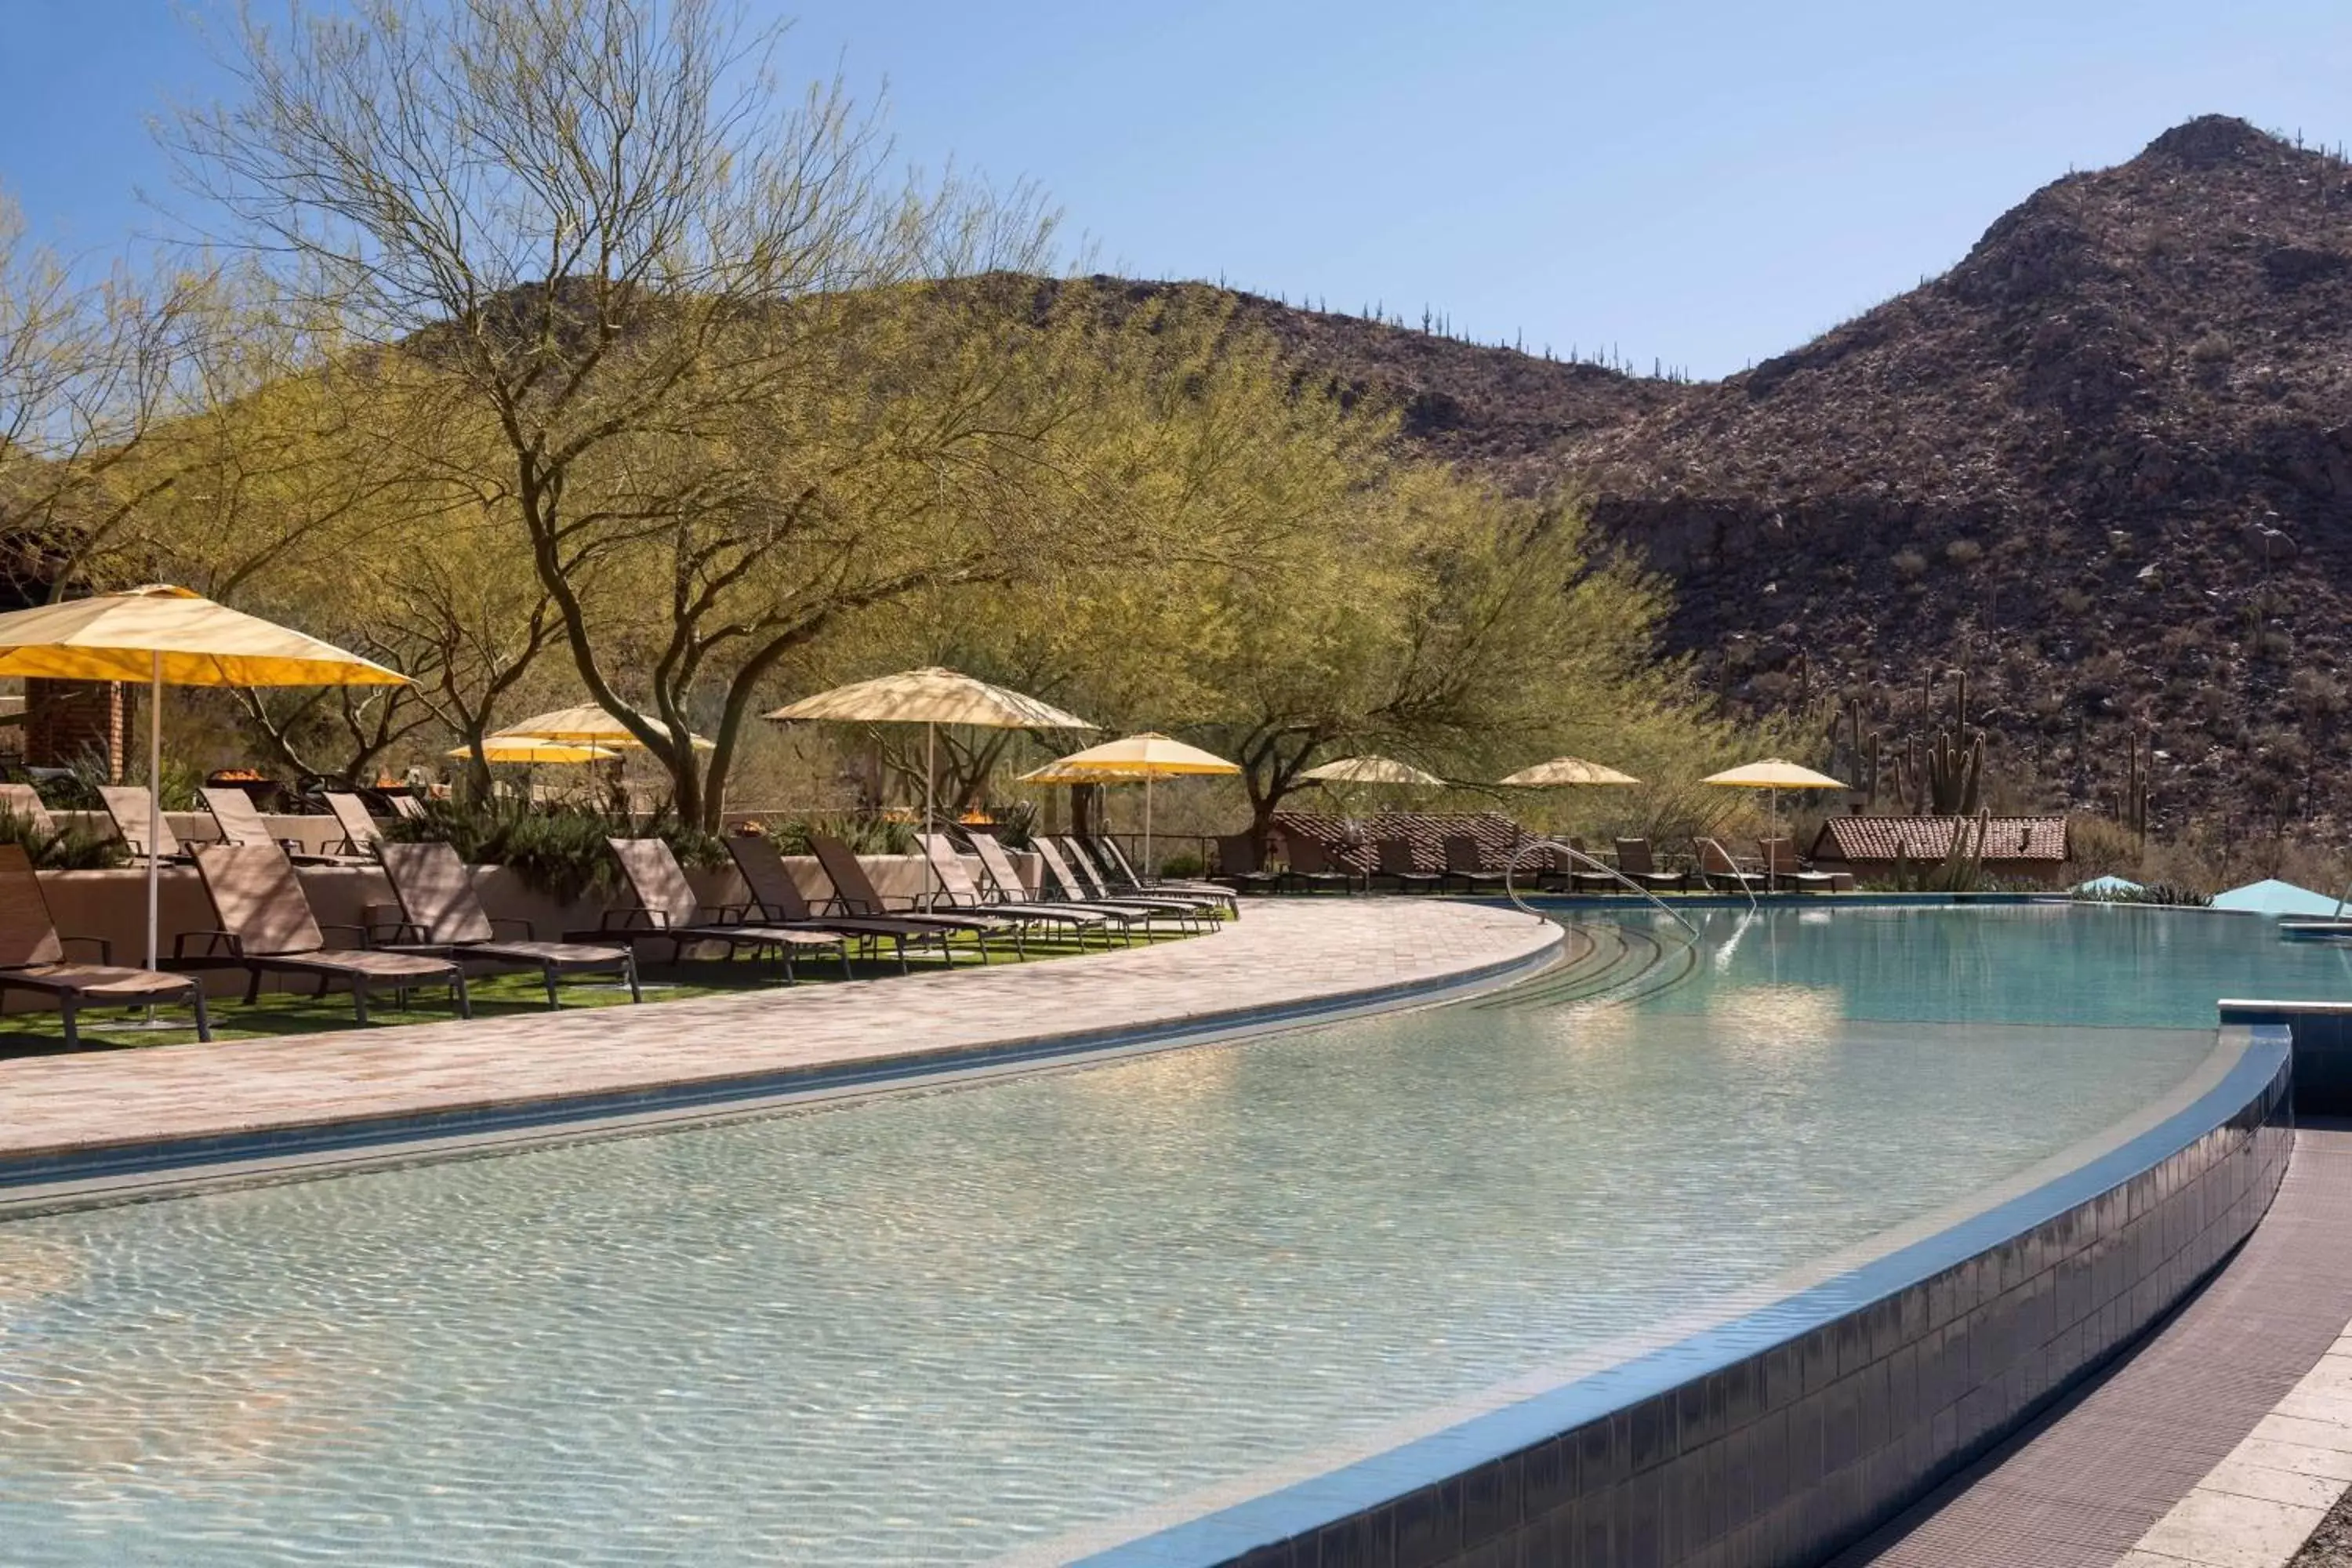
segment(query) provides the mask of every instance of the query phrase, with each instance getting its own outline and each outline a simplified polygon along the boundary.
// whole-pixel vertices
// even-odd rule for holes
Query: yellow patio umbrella
[[[1522,787],[1601,785],[1619,786],[1639,784],[1641,780],[1617,770],[1572,756],[1563,756],[1520,770],[1498,781],[1501,785]]]
[[[1843,782],[1780,758],[1769,758],[1713,774],[1700,781],[1703,784],[1767,790],[1771,836],[1777,837],[1777,794],[1781,790],[1843,790],[1850,787]]]
[[[1055,784],[1100,783],[1142,781],[1145,790],[1145,818],[1143,875],[1152,874],[1152,784],[1158,776],[1228,775],[1243,772],[1239,765],[1158,732],[1146,732],[1106,743],[1058,759],[1020,776],[1024,782]]]
[[[781,722],[810,721],[921,723],[925,726],[924,828],[927,837],[933,828],[936,729],[941,723],[1006,729],[1094,729],[1091,722],[1032,697],[949,669],[934,667],[867,679],[814,694],[761,716]],[[929,907],[933,897],[931,863],[928,854],[922,857],[925,906]]]
[[[143,683],[150,687],[149,845],[161,840],[160,717],[163,685],[251,687],[409,684],[407,677],[299,632],[238,612],[172,584],[149,585],[0,616],[0,676]],[[147,967],[157,964],[158,861],[150,855],[147,881]]]
[[[644,749],[644,744],[617,717],[593,703],[541,713],[506,726],[487,738],[490,741],[553,742],[612,748],[617,750]],[[702,752],[715,749],[715,743],[697,734],[689,737],[692,748]],[[449,754],[461,755],[464,749]]]

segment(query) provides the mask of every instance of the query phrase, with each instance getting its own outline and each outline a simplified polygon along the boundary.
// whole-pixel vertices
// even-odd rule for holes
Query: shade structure
[[[1299,775],[1303,779],[1324,783],[1426,787],[1441,787],[1444,781],[1406,763],[1374,755],[1339,759],[1318,766]]]
[[[1782,759],[1769,758],[1713,774],[1699,782],[1710,785],[1762,789],[1768,792],[1768,817],[1772,834],[1777,837],[1777,794],[1783,789],[1824,789],[1843,790],[1849,787],[1844,783]]]
[[[235,687],[408,685],[404,675],[302,633],[225,606],[174,584],[150,585],[0,616],[0,676],[146,683],[150,688],[149,846],[161,841],[160,718],[163,685]],[[158,963],[158,860],[150,854],[147,880],[147,968]]]
[[[1037,699],[950,669],[931,667],[849,684],[813,695],[762,715],[770,721],[920,723],[925,725],[924,828],[927,838],[933,827],[936,728],[942,723],[1007,729],[1094,729],[1093,723]],[[922,857],[925,907],[933,903],[931,862],[928,855]]]
[[[588,704],[541,713],[503,727],[488,739],[496,741],[569,742],[623,750],[643,749],[644,744],[619,719],[597,704]],[[698,735],[689,737],[694,750],[714,750],[714,742]]]
[[[500,734],[486,737],[482,750],[483,761],[492,764],[558,765],[581,764],[612,760],[623,754],[617,750],[605,746]],[[467,760],[474,755],[473,747],[458,746],[445,753],[452,759]]]
[[[1108,783],[1141,781],[1145,787],[1144,874],[1149,875],[1152,868],[1153,818],[1152,784],[1160,776],[1198,776],[1239,774],[1240,765],[1159,732],[1145,732],[1099,745],[1059,759],[1020,776],[1024,782],[1056,784]]]
[[[1572,756],[1563,756],[1517,771],[1497,782],[1506,786],[1538,787],[1595,785],[1617,786],[1640,784],[1641,780],[1614,769]]]

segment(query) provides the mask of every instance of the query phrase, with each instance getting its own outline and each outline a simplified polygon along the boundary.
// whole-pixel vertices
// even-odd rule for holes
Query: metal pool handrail
[[[1752,913],[1758,910],[1759,905],[1746,877],[1738,872],[1736,860],[1726,847],[1711,837],[1701,836],[1695,842],[1714,847],[1727,866],[1731,867],[1738,884],[1747,898]],[[1700,874],[1704,882],[1707,879],[1702,862]]]
[[[1518,866],[1529,851],[1540,849],[1555,850],[1617,879],[1681,925],[1695,942],[1700,936],[1695,926],[1685,918],[1612,866],[1574,847],[1553,839],[1531,839],[1517,847],[1507,863],[1505,874],[1507,897],[1524,912],[1546,919],[1524,901],[1515,889],[1514,876]]]

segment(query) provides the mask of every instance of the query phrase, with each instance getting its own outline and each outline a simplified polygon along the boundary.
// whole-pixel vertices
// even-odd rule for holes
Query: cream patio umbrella
[[[810,721],[922,723],[925,728],[924,830],[928,838],[933,826],[936,728],[942,723],[1007,729],[1094,729],[1090,722],[1034,698],[990,684],[957,671],[934,667],[863,680],[812,695],[761,716],[781,722]],[[933,898],[931,863],[928,853],[922,857],[925,907],[929,908]]]
[[[1152,784],[1160,776],[1239,774],[1239,765],[1158,732],[1146,732],[1106,743],[1061,758],[1020,776],[1023,782],[1055,784],[1104,783],[1142,781],[1145,792],[1143,876],[1152,875]]]
[[[1572,756],[1563,756],[1520,770],[1498,781],[1501,785],[1518,787],[1545,787],[1594,785],[1625,786],[1638,784],[1643,781],[1617,770]]]
[[[612,760],[621,755],[620,752],[605,745],[572,742],[529,736],[486,735],[482,750],[483,760],[489,764],[558,765],[581,764]],[[457,760],[471,759],[475,752],[471,746],[461,745],[447,752],[445,755]]]
[[[1328,784],[1334,783],[1428,787],[1441,787],[1445,781],[1414,766],[1391,759],[1371,755],[1339,759],[1304,772],[1299,778]]]
[[[1848,789],[1844,783],[1781,759],[1770,758],[1716,773],[1700,781],[1703,784],[1767,790],[1771,836],[1777,837],[1777,794],[1782,790]]]
[[[149,845],[161,840],[160,720],[163,685],[229,687],[406,685],[409,678],[299,632],[238,612],[172,584],[152,584],[0,616],[0,676],[142,683],[150,686]],[[150,855],[146,888],[147,968],[158,962],[159,863]]]
[[[544,713],[505,726],[486,738],[486,742],[556,742],[623,750],[644,749],[644,744],[619,719],[598,705],[591,703]],[[714,742],[698,735],[690,736],[690,744],[697,751],[714,750]],[[452,757],[467,753],[464,747],[451,753]]]

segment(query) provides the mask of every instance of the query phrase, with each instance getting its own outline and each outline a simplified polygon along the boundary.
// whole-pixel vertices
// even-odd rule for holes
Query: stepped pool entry
[[[1480,1001],[936,1092],[905,1092],[758,1121],[0,1224],[0,1531],[12,1563],[844,1563],[1058,1561],[1328,1469],[1684,1333],[1886,1247],[1980,1194],[2108,1143],[2183,1090],[2213,1052],[2220,995],[2345,996],[2352,953],[2278,942],[2266,921],[2144,910],[2028,906],[1966,910],[1858,907],[1707,911],[1689,950],[1655,916],[1621,914],[1586,963]],[[1592,1001],[1604,977],[1630,1004]]]

